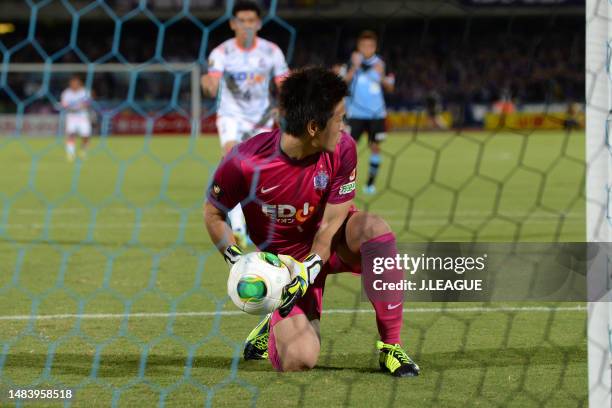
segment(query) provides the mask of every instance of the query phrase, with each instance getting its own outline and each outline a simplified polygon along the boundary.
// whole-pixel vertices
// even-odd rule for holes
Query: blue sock
[[[372,186],[374,183],[382,158],[379,153],[372,153],[370,157],[369,164],[369,172],[367,184],[368,186]]]

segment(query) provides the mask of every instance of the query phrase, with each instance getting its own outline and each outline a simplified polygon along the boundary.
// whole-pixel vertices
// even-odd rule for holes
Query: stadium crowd
[[[561,103],[584,100],[584,34],[576,36],[576,29],[583,21],[578,16],[556,20],[541,18],[485,18],[466,24],[464,20],[434,20],[430,22],[418,20],[377,22],[369,27],[379,32],[382,58],[387,62],[387,70],[396,76],[395,92],[387,95],[388,106],[397,110],[419,109],[430,99],[435,99],[445,110],[460,107],[467,112],[472,104],[492,104],[501,99],[509,99],[519,106],[525,103]],[[291,23],[297,34],[289,64],[292,68],[312,64],[330,65],[348,61],[356,35],[364,26],[365,22],[320,21],[316,22],[299,20]],[[119,43],[121,57],[111,54],[114,25],[91,23],[82,27],[82,31],[98,35],[79,35],[77,46],[89,60],[104,62],[144,62],[154,57],[158,30],[152,23],[125,23]],[[201,32],[191,23],[179,23],[167,31],[161,55],[169,62],[192,62],[197,59],[202,37]],[[167,99],[172,91],[172,76],[167,74],[161,79],[157,74],[144,74],[137,85],[136,97],[151,102]],[[125,97],[128,75],[96,74],[93,89],[98,99],[108,101],[119,100]],[[54,25],[40,25],[37,38],[48,55],[62,50],[68,42],[69,31]],[[37,91],[40,74],[9,74],[9,85],[17,97],[25,98]],[[275,40],[286,52],[289,48],[289,32],[274,24],[268,24],[261,32],[262,37]],[[11,55],[11,62],[43,62],[43,58],[33,47],[27,46]],[[210,38],[209,50],[229,35],[228,27],[220,27]],[[81,55],[68,50],[57,58],[57,62],[81,62]],[[0,97],[0,110],[9,112],[14,105],[5,92]],[[11,36],[2,39],[7,47],[19,42],[20,29]],[[189,98],[188,80],[182,82],[181,100],[188,104]],[[66,84],[64,79],[52,82],[54,93]],[[40,109],[45,103],[33,103],[28,109]]]

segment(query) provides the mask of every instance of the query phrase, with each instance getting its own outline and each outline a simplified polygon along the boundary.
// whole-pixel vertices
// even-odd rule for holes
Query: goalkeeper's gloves
[[[225,260],[231,268],[239,259],[243,254],[242,250],[236,245],[234,244],[226,248],[223,254]]]
[[[295,304],[307,291],[309,284],[312,284],[322,269],[323,263],[321,257],[314,253],[306,257],[302,263],[290,256],[284,255],[277,256],[289,270],[293,278],[292,281],[283,288],[281,299],[281,303],[278,309],[280,316],[284,318],[290,313]]]

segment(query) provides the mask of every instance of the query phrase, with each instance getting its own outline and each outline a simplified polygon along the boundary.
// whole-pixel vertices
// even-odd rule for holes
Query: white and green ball
[[[265,252],[253,252],[243,256],[232,266],[228,281],[228,294],[236,306],[247,313],[260,315],[272,312],[280,305],[282,290],[290,281],[290,272],[275,254]]]

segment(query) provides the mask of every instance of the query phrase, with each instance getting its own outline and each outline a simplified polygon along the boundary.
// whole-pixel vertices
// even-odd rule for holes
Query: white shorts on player
[[[92,127],[90,119],[87,115],[79,114],[66,114],[66,135],[78,135],[81,137],[89,137],[92,132]]]
[[[272,130],[273,123],[273,119],[271,118],[264,122],[262,121],[256,122],[244,118],[219,115],[216,120],[216,124],[220,140],[221,147],[225,146],[229,142],[240,143],[259,133],[270,131]]]

